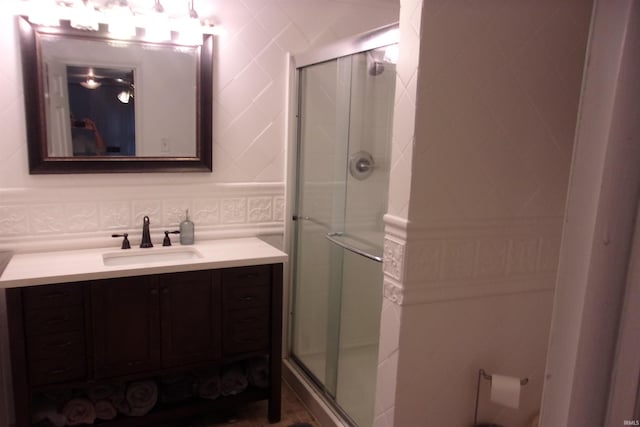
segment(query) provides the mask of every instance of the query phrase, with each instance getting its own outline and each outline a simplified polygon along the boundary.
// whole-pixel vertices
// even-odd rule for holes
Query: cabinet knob
[[[156,289],[152,289],[150,292],[151,295],[158,295],[158,290]]]
[[[164,288],[163,290],[162,288],[162,294],[166,294],[165,295],[169,293],[169,289],[168,288]]]

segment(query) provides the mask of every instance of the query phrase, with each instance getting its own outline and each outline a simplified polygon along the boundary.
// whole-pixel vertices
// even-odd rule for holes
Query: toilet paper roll
[[[516,409],[519,407],[520,393],[521,386],[520,379],[518,378],[492,374],[490,398],[492,402],[505,406]]]

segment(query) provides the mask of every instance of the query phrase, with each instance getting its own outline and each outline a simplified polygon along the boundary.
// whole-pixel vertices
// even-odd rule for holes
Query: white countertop
[[[143,275],[255,265],[281,263],[287,261],[287,254],[257,238],[238,238],[198,242],[188,247],[197,250],[203,257],[195,259],[175,259],[124,265],[105,266],[103,262],[103,254],[116,255],[129,255],[159,253],[187,247],[174,244],[170,247],[156,246],[144,249],[135,247],[124,251],[116,247],[36,253],[16,254],[11,259],[0,277],[0,288],[12,288],[38,285]]]

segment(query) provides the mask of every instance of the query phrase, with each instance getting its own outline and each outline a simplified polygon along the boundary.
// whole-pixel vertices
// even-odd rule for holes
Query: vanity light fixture
[[[152,41],[163,41],[171,39],[171,30],[169,23],[168,15],[165,13],[164,9],[159,0],[155,0],[155,3],[150,14],[146,18],[145,32],[146,38]]]
[[[71,27],[78,29],[86,30],[99,31],[100,15],[96,8],[86,0],[75,0],[69,8],[70,22]]]
[[[198,44],[202,37],[201,23],[198,15],[194,7],[193,0],[189,0],[188,16],[180,20],[179,24],[179,40],[186,44]]]
[[[51,27],[60,26],[60,20],[70,21],[70,25],[75,28],[85,30],[99,30],[99,24],[105,24],[113,38],[126,40],[135,37],[139,28],[144,30],[144,39],[151,41],[162,41],[171,40],[173,31],[176,35],[178,42],[189,45],[198,45],[202,43],[202,34],[217,35],[225,34],[222,27],[213,25],[209,20],[200,19],[195,9],[193,0],[189,0],[187,9],[181,14],[167,14],[159,0],[154,0],[154,5],[152,11],[140,11],[130,7],[128,0],[111,0],[106,2],[95,0],[10,0],[13,4],[16,15],[26,17],[32,24]]]
[[[16,3],[16,15],[21,13],[29,16],[29,20],[34,24],[49,27],[54,27],[59,26],[59,9],[55,0],[33,0],[29,2],[23,1]]]
[[[115,4],[113,4],[105,11],[107,16],[108,26],[108,32],[116,38],[130,38],[136,36],[136,24],[135,17],[127,1],[128,0],[121,0]]]

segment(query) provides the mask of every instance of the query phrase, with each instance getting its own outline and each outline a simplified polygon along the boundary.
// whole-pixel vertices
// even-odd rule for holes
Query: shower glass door
[[[312,65],[299,69],[299,125],[296,224],[295,229],[292,356],[343,414],[355,424],[361,426],[372,426],[378,351],[379,324],[382,296],[382,266],[383,216],[387,206],[391,129],[395,83],[395,65],[384,61],[385,47]]]

